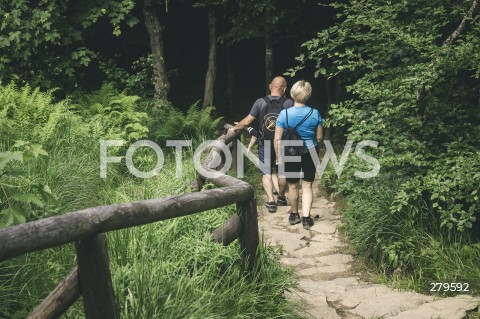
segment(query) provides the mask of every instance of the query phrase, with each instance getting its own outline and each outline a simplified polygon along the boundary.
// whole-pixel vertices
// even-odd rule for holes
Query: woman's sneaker
[[[314,222],[310,216],[308,217],[302,217],[302,220],[303,228],[309,230],[307,229],[311,229],[309,228],[314,225]]]
[[[268,212],[273,213],[275,213],[277,210],[277,204],[274,202],[267,202],[265,205],[268,211]]]
[[[276,201],[277,206],[287,206],[287,201],[285,196],[278,196],[277,199],[277,203]]]
[[[300,223],[301,221],[300,217],[298,213],[294,213],[291,211],[290,210],[289,221],[290,225],[294,225]]]

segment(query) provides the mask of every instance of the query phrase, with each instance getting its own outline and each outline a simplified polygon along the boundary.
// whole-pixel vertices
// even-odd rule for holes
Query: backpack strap
[[[279,111],[284,108],[283,106],[284,102],[285,104],[286,98],[282,96],[277,99],[272,99],[267,96],[261,98],[265,101],[265,105],[260,109],[259,119],[259,130],[262,134],[262,138],[263,140],[264,132],[264,118],[267,112],[269,107],[274,100],[276,102],[279,107]]]
[[[310,108],[310,110],[306,116],[298,123],[297,124],[293,129],[297,129],[300,125],[304,123],[309,116],[313,113],[313,108]],[[287,128],[289,127],[288,120],[288,110],[286,110],[286,120]]]
[[[271,99],[267,96],[266,96],[262,99],[266,102],[266,106],[267,108],[270,103],[270,102],[275,101],[279,104],[279,106],[283,108],[283,105],[286,100],[286,98],[282,96],[277,99]]]

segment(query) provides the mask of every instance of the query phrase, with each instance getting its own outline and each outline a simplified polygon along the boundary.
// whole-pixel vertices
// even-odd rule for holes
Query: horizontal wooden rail
[[[214,146],[202,164],[203,171],[197,171],[195,193],[142,201],[96,207],[47,218],[0,230],[0,262],[27,253],[74,242],[76,246],[78,266],[69,274],[31,314],[28,318],[58,318],[82,294],[86,318],[119,318],[111,281],[106,238],[104,232],[122,229],[188,215],[236,203],[238,212],[212,233],[212,239],[226,246],[239,237],[244,264],[248,270],[252,270],[255,263],[259,240],[256,205],[253,187],[247,183],[233,177],[216,171],[214,166],[221,163],[224,158],[220,147]],[[238,133],[231,132],[218,138],[217,141],[234,147]],[[200,192],[207,179],[220,188]]]
[[[36,307],[33,311],[26,319],[36,319],[59,318],[80,296],[80,291],[77,272],[77,267],[75,267],[57,286],[44,300],[41,304]]]
[[[242,181],[236,185],[194,193],[144,201],[96,207],[39,220],[3,229],[0,232],[0,262],[29,252],[57,246],[85,238],[97,233],[110,231],[188,215],[248,200],[252,198],[254,194],[252,186]]]
[[[227,246],[237,238],[238,238],[241,233],[241,222],[240,217],[236,214],[235,214],[226,221],[211,234],[212,239],[217,242],[221,243],[225,246]]]

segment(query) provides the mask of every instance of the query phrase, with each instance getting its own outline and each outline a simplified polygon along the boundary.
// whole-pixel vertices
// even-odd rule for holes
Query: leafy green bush
[[[56,202],[48,186],[30,179],[27,173],[12,165],[12,162],[18,162],[22,163],[39,157],[48,155],[43,149],[41,145],[31,143],[23,141],[18,141],[12,146],[18,150],[14,151],[0,152],[0,227],[6,227],[18,223],[24,223],[29,216],[33,214],[28,211],[35,211],[34,207],[41,208],[45,207],[45,202]]]
[[[480,209],[479,201],[480,169],[480,151],[475,153],[464,152],[459,156],[438,160],[434,162],[434,167],[428,172],[426,176],[416,176],[412,179],[401,185],[393,203],[391,209],[397,212],[406,211],[414,214],[407,217],[414,219],[416,218],[415,214],[419,213],[419,207],[425,206],[435,216],[435,220],[439,220],[441,227],[445,226],[449,229],[455,229],[460,232],[466,229],[471,229],[478,218],[477,213]]]
[[[141,96],[143,98],[150,99],[154,98],[155,88],[154,90],[153,55],[150,54],[142,57],[132,63],[131,72],[128,71],[118,66],[113,59],[99,61],[99,68],[105,76],[107,81],[111,83],[116,83],[120,88],[124,89],[127,94],[133,94]]]
[[[480,54],[480,24],[466,15],[471,2],[439,0],[402,1],[398,2],[365,0],[331,4],[338,12],[337,21],[333,26],[322,31],[313,39],[303,44],[305,51],[298,59],[302,64],[312,60],[317,66],[316,75],[334,78],[346,88],[329,110],[328,123],[338,128],[350,141],[374,140],[379,142],[378,149],[371,151],[381,164],[380,175],[370,180],[361,180],[351,176],[360,163],[350,157],[343,174],[332,187],[328,174],[324,183],[339,192],[347,201],[345,216],[349,222],[348,233],[363,252],[390,269],[408,269],[417,274],[428,269],[428,276],[439,276],[440,272],[431,271],[433,265],[440,266],[435,259],[424,257],[438,254],[438,260],[446,260],[450,250],[443,251],[441,247],[473,247],[479,241],[480,213],[478,197],[480,191],[479,170],[480,127],[478,123],[478,98]],[[454,277],[469,269],[459,262],[447,268]],[[449,37],[465,17],[467,22],[464,29],[454,38]],[[303,65],[290,71],[295,73]]]

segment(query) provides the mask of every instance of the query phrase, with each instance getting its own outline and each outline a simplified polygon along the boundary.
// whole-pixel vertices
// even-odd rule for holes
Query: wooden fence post
[[[109,266],[109,261],[106,238],[105,234],[96,234],[90,237],[80,241],[75,244],[77,257],[79,283],[84,305],[85,315],[87,319],[115,319],[119,318],[117,309],[115,299]]]
[[[257,209],[255,197],[247,201],[243,202],[237,204],[237,212],[240,217],[242,225],[242,229],[240,237],[240,243],[242,251],[242,256],[245,266],[247,266],[249,271],[253,270],[257,258],[257,254],[259,243],[259,234],[258,230]]]
[[[236,174],[237,173],[238,165],[237,161],[238,145],[237,146],[238,142],[236,138],[232,141],[232,147],[231,151],[232,159],[232,168],[231,166],[232,171]]]

